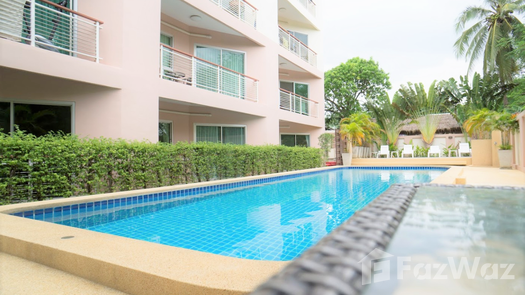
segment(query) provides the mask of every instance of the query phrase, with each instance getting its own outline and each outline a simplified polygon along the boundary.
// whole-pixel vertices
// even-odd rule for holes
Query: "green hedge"
[[[173,145],[99,138],[93,139],[81,139],[75,136],[56,134],[38,137],[18,131],[11,135],[0,134],[0,203],[5,204],[24,201],[34,201],[57,197],[65,197],[122,191],[237,177],[248,176],[312,168],[322,166],[322,155],[319,149],[298,147],[233,145],[206,143],[178,143]]]

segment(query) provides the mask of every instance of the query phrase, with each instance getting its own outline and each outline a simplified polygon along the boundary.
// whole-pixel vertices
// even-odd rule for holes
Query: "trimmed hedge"
[[[322,166],[322,155],[319,149],[313,148],[274,146],[259,146],[200,143],[154,144],[146,142],[106,139],[108,138],[81,139],[72,135],[60,135],[54,134],[38,137],[18,131],[9,136],[0,132],[0,204],[28,201],[34,201],[57,197],[65,197],[113,192],[156,187],[246,176],[250,176],[318,167]]]

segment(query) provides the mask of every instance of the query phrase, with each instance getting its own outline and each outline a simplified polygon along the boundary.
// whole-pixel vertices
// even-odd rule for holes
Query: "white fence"
[[[242,0],[209,0],[214,3],[235,17],[256,28],[257,18],[257,9],[252,5],[246,1]]]
[[[207,90],[242,99],[253,101],[258,101],[258,80],[216,64],[207,61],[162,44],[160,48],[161,52],[160,57],[160,76],[164,79]]]
[[[317,66],[317,54],[307,46],[294,36],[293,36],[285,29],[279,26],[279,41],[281,46],[298,56],[302,59],[309,63],[313,66]]]
[[[304,97],[286,90],[284,89],[280,89],[280,107],[281,109],[300,114],[317,118],[319,114],[318,107],[318,103],[314,101],[308,99]]]
[[[32,46],[59,53],[99,62],[100,58],[99,53],[99,35],[102,22],[49,1],[45,0],[0,0],[0,38],[4,38],[28,44]]]
[[[314,1],[312,0],[298,0],[302,5],[303,6],[314,16],[316,16],[316,5]]]

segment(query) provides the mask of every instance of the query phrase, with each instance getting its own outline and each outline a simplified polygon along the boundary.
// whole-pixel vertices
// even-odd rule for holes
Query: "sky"
[[[447,80],[452,77],[459,81],[459,76],[467,74],[468,64],[463,57],[457,58],[453,46],[459,35],[455,29],[455,24],[458,17],[468,6],[482,6],[484,1],[478,0],[319,0],[324,2],[323,13],[324,57],[324,71],[329,70],[354,57],[360,57],[366,59],[373,58],[385,72],[389,74],[392,88],[389,92],[391,99],[399,87],[408,82],[417,83],[422,82],[427,90],[433,80]],[[482,68],[480,60],[473,69],[479,72]]]

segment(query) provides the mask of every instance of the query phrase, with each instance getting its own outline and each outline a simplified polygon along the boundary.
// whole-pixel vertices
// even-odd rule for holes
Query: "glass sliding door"
[[[245,64],[245,54],[238,52],[228,50],[201,46],[196,46],[196,56],[211,63],[221,66],[232,71],[225,70],[202,61],[197,61],[196,72],[197,87],[217,92],[235,97],[244,98],[245,94],[245,77],[239,74],[244,74]]]
[[[10,124],[11,108],[11,103],[9,102],[0,102],[0,132],[7,133],[9,133],[11,128]]]
[[[280,88],[301,96],[307,99],[303,99],[300,97],[295,97],[291,98],[292,102],[285,101],[281,101],[281,103],[289,103],[291,106],[290,111],[309,116],[309,104],[308,100],[309,94],[309,85],[307,84],[298,83],[294,82],[280,81]]]
[[[208,142],[219,143],[222,141],[221,134],[221,127],[217,126],[196,126],[196,142]]]
[[[71,13],[64,10],[59,11],[59,8],[43,2],[37,1],[39,5],[35,6],[36,25],[35,26],[36,30],[37,46],[41,47],[48,50],[59,52],[64,54],[71,55],[70,51],[74,51],[76,46],[74,38],[76,33],[75,29],[77,20],[69,17]],[[23,36],[26,38],[30,38],[31,33],[30,22],[30,7],[28,4],[24,9],[24,15]],[[65,4],[65,8],[73,9],[72,5],[73,1],[53,0],[48,1],[58,4]]]
[[[164,73],[164,79],[168,79],[169,81],[172,74],[174,71],[174,67],[173,56],[170,52],[172,51],[168,49],[163,47],[161,54],[162,54],[162,69]],[[173,47],[173,38],[170,36],[161,33],[160,38],[160,43],[168,46]]]
[[[244,53],[235,52],[224,50],[222,50],[222,63],[221,65],[236,72],[236,73],[225,71],[221,81],[222,85],[222,93],[227,95],[244,98],[244,83],[245,85],[244,76],[237,73],[244,73]]]
[[[298,146],[303,147],[309,147],[310,145],[310,139],[309,135],[299,134],[281,134],[281,145],[292,147]]]
[[[229,144],[244,145],[246,142],[246,127],[217,126],[201,126],[197,125],[195,131],[196,137],[195,142],[208,142]]]
[[[242,145],[245,144],[245,128],[243,127],[222,127],[223,133],[223,143],[230,144]]]
[[[159,122],[159,130],[158,128],[159,136],[159,142],[169,143],[173,143],[172,138],[173,131],[172,126],[172,122]]]
[[[294,83],[294,92],[299,95],[304,96],[302,97],[308,98],[309,96],[308,84]],[[305,115],[309,115],[309,107],[308,100],[302,99],[296,105],[297,109],[296,112]]]

